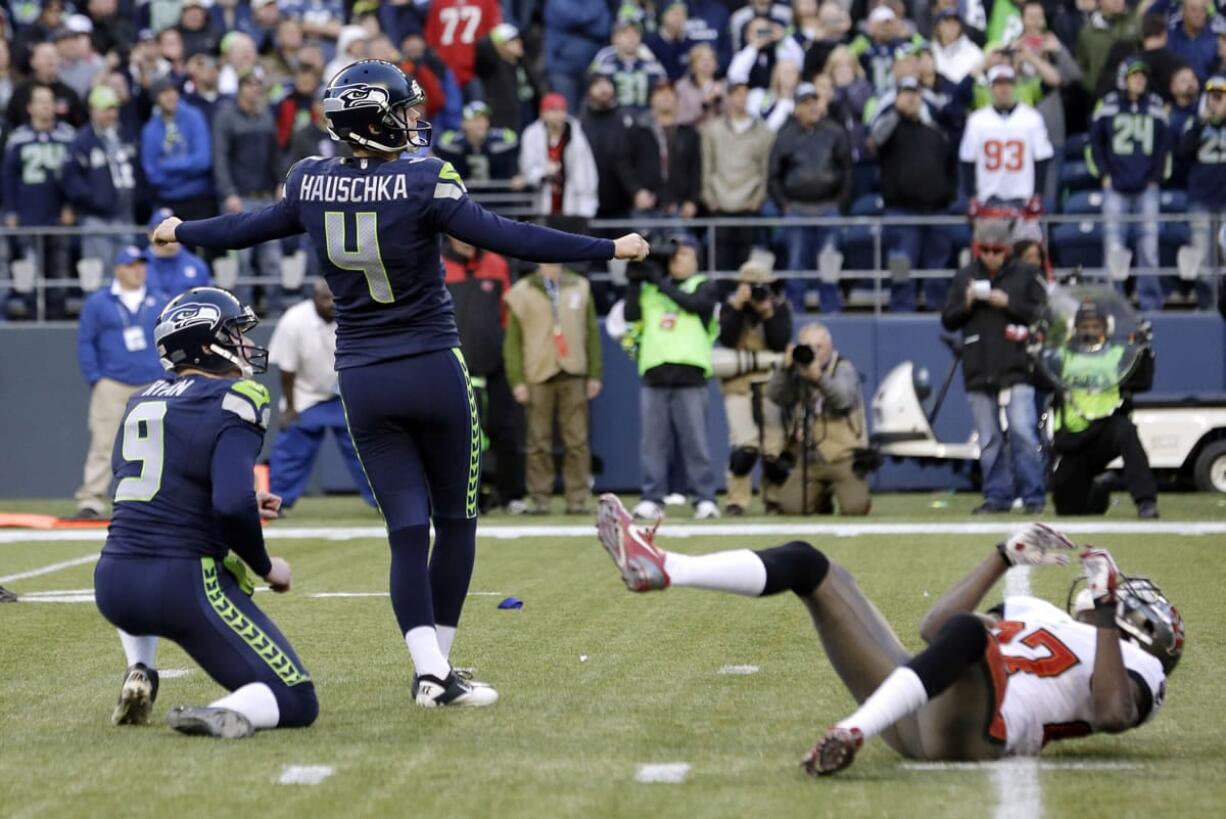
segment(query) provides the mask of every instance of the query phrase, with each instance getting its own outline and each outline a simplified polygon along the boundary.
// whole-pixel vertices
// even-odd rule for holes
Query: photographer
[[[871,502],[862,454],[867,446],[867,428],[861,390],[861,378],[854,365],[835,351],[829,330],[818,322],[801,327],[797,344],[788,350],[787,367],[773,371],[767,387],[767,397],[781,408],[788,442],[776,472],[765,479],[778,485],[781,510],[788,514],[832,514],[836,499],[841,516],[861,516],[869,513]]]
[[[770,375],[767,371],[749,373],[722,380],[722,387],[731,448],[728,465],[726,515],[737,516],[744,514],[752,499],[752,470],[761,453],[763,461],[763,499],[767,514],[779,511],[779,504],[773,496],[778,487],[765,477],[777,473],[784,442],[782,420],[779,407],[763,395],[763,386]],[[789,305],[774,292],[774,282],[768,269],[757,261],[747,261],[738,270],[737,287],[725,302],[719,317],[719,341],[726,348],[757,353],[762,351],[784,352],[792,335],[792,318]]]
[[[698,243],[692,236],[678,235],[662,246],[653,245],[648,260],[627,267],[629,283],[625,300],[624,319],[641,324],[638,359],[641,382],[641,459],[643,474],[642,501],[633,509],[636,518],[659,519],[669,473],[669,459],[677,442],[696,499],[695,514],[696,519],[719,518],[720,512],[714,501],[716,482],[707,437],[708,393],[707,382],[712,373],[711,350],[717,331],[714,313],[719,298],[715,282],[698,273]]]
[[[1090,298],[1079,304],[1074,321],[1074,336],[1062,352],[1056,367],[1065,387],[1058,392],[1055,406],[1053,447],[1060,457],[1052,479],[1053,501],[1058,515],[1105,514],[1114,477],[1103,473],[1108,463],[1121,456],[1123,460],[1123,479],[1142,519],[1158,519],[1157,487],[1131,415],[1131,394],[1148,390],[1152,384],[1154,356],[1145,329],[1145,345],[1129,375],[1121,382],[1118,376],[1129,344],[1114,337],[1108,328],[1114,324],[1110,311]]]
[[[1046,290],[1040,269],[1009,257],[1012,233],[1007,222],[987,219],[977,222],[974,236],[980,256],[955,274],[942,314],[942,325],[949,331],[961,330],[964,344],[962,359],[965,387],[978,437],[984,500],[974,514],[1010,512],[1014,498],[1020,495],[1027,514],[1038,514],[1045,505],[1044,465],[1038,437],[1037,415],[1026,345],[1030,325],[1036,321],[1046,301]],[[1001,409],[1008,418],[1007,433],[1001,424]]]

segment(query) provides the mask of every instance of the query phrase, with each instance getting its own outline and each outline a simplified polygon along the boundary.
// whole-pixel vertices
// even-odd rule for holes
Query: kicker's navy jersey
[[[251,469],[261,448],[270,410],[269,392],[255,381],[188,375],[158,380],[130,398],[113,450],[112,460],[117,486],[104,555],[198,558],[205,555],[222,559],[231,547],[259,572],[266,561],[255,502]],[[217,510],[219,496],[236,497],[241,508],[244,497],[255,528],[237,543],[233,527],[225,532]],[[231,475],[226,485],[215,486],[214,476]]]
[[[484,210],[470,200],[461,177],[451,164],[430,156],[394,160],[310,157],[297,163],[286,176],[284,196],[278,203],[253,213],[232,214],[180,225],[175,236],[183,243],[214,248],[236,248],[304,232],[308,233],[337,304],[337,370],[460,346],[440,256],[442,236],[447,233],[474,245],[530,261],[571,261],[612,259],[614,243],[509,221]]]

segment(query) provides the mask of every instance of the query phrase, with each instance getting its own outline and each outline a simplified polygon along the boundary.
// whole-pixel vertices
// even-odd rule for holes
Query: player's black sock
[[[786,544],[756,552],[766,568],[766,584],[760,596],[766,596],[789,590],[803,596],[811,594],[826,576],[830,565],[827,557],[809,543],[801,541],[793,541]]]
[[[968,666],[978,661],[984,656],[988,640],[986,624],[973,614],[963,613],[954,615],[944,624],[928,647],[905,664],[919,677],[930,699],[934,698],[949,687]]]
[[[389,532],[391,551],[390,580],[389,587],[393,607],[402,635],[419,626],[434,626],[434,615],[428,569],[429,535],[429,526],[422,525],[402,528]]]
[[[435,532],[435,542],[429,565],[429,576],[433,599],[433,611],[435,624],[454,627],[458,624],[469,586],[475,559],[476,519],[436,519],[434,520]]]

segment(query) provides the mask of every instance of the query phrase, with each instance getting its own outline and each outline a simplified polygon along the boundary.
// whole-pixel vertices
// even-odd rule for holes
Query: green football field
[[[811,781],[797,767],[801,756],[826,727],[854,706],[827,664],[804,609],[790,594],[760,600],[680,589],[645,595],[628,593],[583,518],[484,518],[476,570],[453,661],[497,686],[503,698],[493,709],[432,712],[417,708],[408,698],[409,662],[386,596],[388,556],[376,515],[350,499],[303,500],[292,517],[268,527],[270,551],[291,560],[296,580],[289,595],[257,594],[257,600],[287,634],[315,679],[322,713],[312,729],[264,732],[241,743],[184,737],[164,726],[165,711],[174,704],[205,704],[222,692],[174,646],[163,642],[158,659],[164,675],[153,726],[115,729],[108,720],[125,664],[117,639],[92,604],[92,570],[102,533],[0,531],[0,583],[24,598],[0,607],[0,817],[223,816],[266,817],[602,817],[775,816],[1024,817],[1219,816],[1226,813],[1226,595],[1226,502],[1216,496],[1168,495],[1159,526],[1140,525],[1126,497],[1102,520],[1074,520],[1074,540],[1110,547],[1125,571],[1153,576],[1185,615],[1188,646],[1157,720],[1135,732],[1050,745],[1041,761],[946,767],[907,764],[877,740],[867,745],[851,769],[830,780]],[[748,518],[711,524],[667,521],[658,537],[664,547],[691,553],[771,545],[800,536],[765,526],[809,526],[804,536],[851,570],[909,647],[920,648],[916,625],[936,596],[986,553],[1020,517],[970,518],[973,496],[911,495],[876,498],[874,516],[863,521]],[[1062,605],[1074,568],[1034,570],[1032,591]],[[64,511],[70,504],[4,503],[2,511]],[[497,608],[508,595],[525,601],[520,611]],[[317,784],[282,783],[315,774]]]

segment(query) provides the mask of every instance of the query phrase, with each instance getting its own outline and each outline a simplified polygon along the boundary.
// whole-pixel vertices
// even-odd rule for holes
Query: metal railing
[[[964,216],[928,216],[774,217],[736,218],[646,218],[590,220],[590,232],[611,236],[633,231],[659,235],[682,231],[698,236],[705,246],[702,269],[715,279],[733,279],[736,271],[718,268],[716,250],[722,229],[755,229],[763,243],[779,245],[782,229],[799,228],[829,231],[842,251],[855,250],[853,261],[869,260],[867,266],[793,270],[776,263],[775,274],[779,279],[853,283],[862,297],[858,304],[882,312],[893,282],[952,277],[956,267],[902,270],[889,264],[888,230],[900,227],[933,227],[949,231],[955,251],[965,259],[970,240],[970,224]],[[48,270],[52,251],[90,236],[112,236],[119,242],[143,243],[148,229],[142,225],[81,227],[0,228],[0,308],[15,299],[32,307],[31,320],[47,320],[49,300],[57,308],[52,318],[74,318],[82,298],[110,277],[110,259],[83,259],[60,270]],[[1119,280],[1141,276],[1173,277],[1211,289],[1215,300],[1223,256],[1217,237],[1223,225],[1223,215],[1213,214],[1209,218],[1208,256],[1198,266],[1178,265],[1127,269],[1124,276],[1101,267],[1055,264],[1052,269],[1056,281],[1078,274],[1084,279]],[[243,288],[257,286],[299,290],[307,265],[305,250],[283,257],[279,276],[239,276],[236,251],[213,260],[215,278],[224,286]],[[1052,214],[1039,217],[1036,222],[1056,262],[1067,254],[1050,245],[1051,230],[1061,225],[1079,225],[1083,244],[1102,240],[1096,229],[1107,221],[1101,214]],[[508,216],[526,207],[531,191],[499,193],[483,187],[475,198]],[[607,269],[590,272],[593,281],[624,285],[624,265],[610,263]],[[1185,229],[1190,242],[1192,214],[1165,214],[1156,217],[1160,229],[1171,224]],[[1125,229],[1151,221],[1140,215],[1121,215],[1117,220]],[[59,311],[61,302],[69,309]]]

